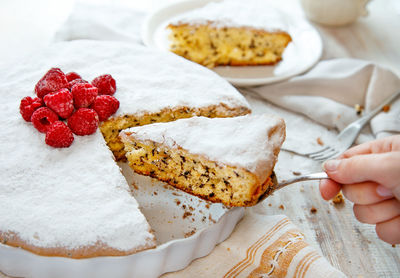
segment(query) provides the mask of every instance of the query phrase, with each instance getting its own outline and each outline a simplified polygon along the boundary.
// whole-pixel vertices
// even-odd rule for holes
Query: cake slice
[[[127,129],[120,134],[126,150],[129,163],[135,172],[153,177],[166,182],[175,187],[204,199],[214,202],[221,202],[228,206],[250,206],[255,204],[262,193],[271,189],[272,183],[271,177],[280,149],[285,137],[285,124],[283,119],[271,115],[264,114],[260,115],[252,115],[230,118],[213,118],[197,117]]]
[[[170,50],[177,54],[195,62],[211,68],[220,65],[242,66],[247,65],[268,65],[275,64],[281,60],[283,51],[292,39],[287,31],[287,27],[282,17],[278,12],[261,0],[240,1],[236,0],[226,0],[221,2],[212,2],[201,8],[183,14],[168,25],[170,45]]]

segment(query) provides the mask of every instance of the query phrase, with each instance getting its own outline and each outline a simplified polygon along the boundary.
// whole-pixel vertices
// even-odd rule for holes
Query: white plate
[[[282,61],[273,66],[248,66],[240,67],[220,66],[213,69],[214,71],[234,85],[241,86],[252,86],[272,83],[284,80],[302,73],[306,71],[316,64],[322,55],[323,46],[321,38],[316,29],[312,26],[302,17],[285,14],[282,10],[282,14],[289,23],[289,32],[293,41],[289,44],[284,52]],[[191,0],[172,4],[161,8],[149,16],[148,16],[143,25],[142,32],[142,39],[145,45],[167,51],[169,43],[167,37],[168,33],[166,27],[174,18],[183,13],[203,6],[206,4],[216,0],[203,0],[195,1]]]
[[[228,209],[220,204],[210,204],[202,200],[177,190],[163,183],[147,177],[135,174],[129,168],[125,162],[119,164],[129,184],[135,184],[132,189],[133,194],[138,201],[144,214],[155,233],[158,243],[157,248],[127,256],[113,257],[100,257],[85,259],[72,259],[61,257],[50,257],[40,256],[22,249],[0,244],[0,271],[8,275],[18,277],[49,278],[64,278],[91,277],[95,278],[157,277],[164,273],[184,269],[192,260],[209,254],[217,244],[223,241],[230,235],[237,223],[245,213],[243,208]]]

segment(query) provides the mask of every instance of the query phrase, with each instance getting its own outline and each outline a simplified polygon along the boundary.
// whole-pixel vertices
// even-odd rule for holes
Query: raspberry
[[[66,77],[68,82],[72,81],[76,79],[82,79],[80,75],[75,72],[70,72],[66,74]]]
[[[97,129],[99,123],[99,119],[97,114],[93,109],[85,108],[79,108],[68,120],[68,125],[74,134],[79,135],[89,135],[94,133]]]
[[[22,116],[25,121],[29,122],[31,121],[31,117],[34,111],[40,107],[43,106],[43,102],[42,99],[35,97],[37,98],[32,99],[31,97],[27,96],[22,99],[20,103],[20,112]]]
[[[57,114],[55,113],[50,109],[46,107],[41,107],[36,110],[32,115],[31,120],[34,126],[39,132],[46,133],[50,125],[55,122],[59,120]]]
[[[68,88],[71,90],[74,85],[80,83],[89,83],[88,81],[81,79],[77,78],[79,79],[75,79],[69,82]]]
[[[56,121],[50,125],[46,134],[45,141],[47,145],[58,148],[64,148],[68,147],[73,143],[74,139],[72,132],[64,122],[60,121]]]
[[[62,118],[66,119],[66,118],[70,117],[74,109],[73,101],[73,97],[71,93],[70,93],[68,89],[63,88],[56,92],[49,94],[48,94],[44,97],[44,101],[47,106],[55,112]]]
[[[95,78],[92,82],[93,85],[98,88],[98,94],[101,95],[112,95],[115,93],[116,89],[116,82],[114,78],[110,75],[108,74],[104,74],[106,75],[102,75]]]
[[[97,97],[96,98],[92,107],[97,113],[100,121],[103,121],[107,119],[118,110],[119,106],[119,102],[115,97],[107,95],[101,95]]]
[[[95,100],[98,93],[98,89],[92,85],[88,83],[78,83],[73,86],[71,90],[73,97],[75,108],[85,108],[90,106],[94,101]]]
[[[39,81],[36,85],[35,87],[35,91],[37,95],[39,98],[43,98],[46,94],[57,91],[63,88],[68,88],[68,81],[64,73],[58,68],[51,68]]]

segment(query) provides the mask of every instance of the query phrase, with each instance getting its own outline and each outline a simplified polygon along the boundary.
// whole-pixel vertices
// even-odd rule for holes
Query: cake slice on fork
[[[255,204],[261,194],[271,189],[272,183],[271,177],[282,144],[285,138],[285,125],[284,120],[274,115],[262,114],[228,118],[215,118],[195,117],[167,123],[159,123],[138,127],[134,127],[121,132],[120,136],[124,144],[127,158],[132,169],[137,173],[154,177],[186,192],[213,202],[220,202],[228,206],[250,206]]]

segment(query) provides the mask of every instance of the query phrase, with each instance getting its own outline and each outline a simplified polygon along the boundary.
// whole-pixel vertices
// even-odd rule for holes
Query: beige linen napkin
[[[247,89],[256,93],[270,102],[294,112],[303,114],[323,125],[332,128],[342,129],[362,115],[357,115],[354,105],[359,105],[364,108],[363,114],[372,110],[385,99],[400,90],[400,78],[391,71],[368,61],[346,58],[321,61],[307,73],[283,82]],[[390,105],[390,111],[380,113],[371,120],[371,129],[375,137],[379,137],[400,132],[400,98]]]
[[[232,235],[226,240],[217,246],[211,254],[205,257],[196,260],[183,270],[161,276],[166,278],[187,277],[222,277],[226,278],[241,277],[250,277],[254,278],[273,277],[311,278],[322,277],[328,278],[339,277],[346,277],[345,275],[334,268],[313,248],[306,242],[302,233],[286,216],[280,215],[266,215],[258,213],[253,209],[247,209],[244,217],[235,229]]]

